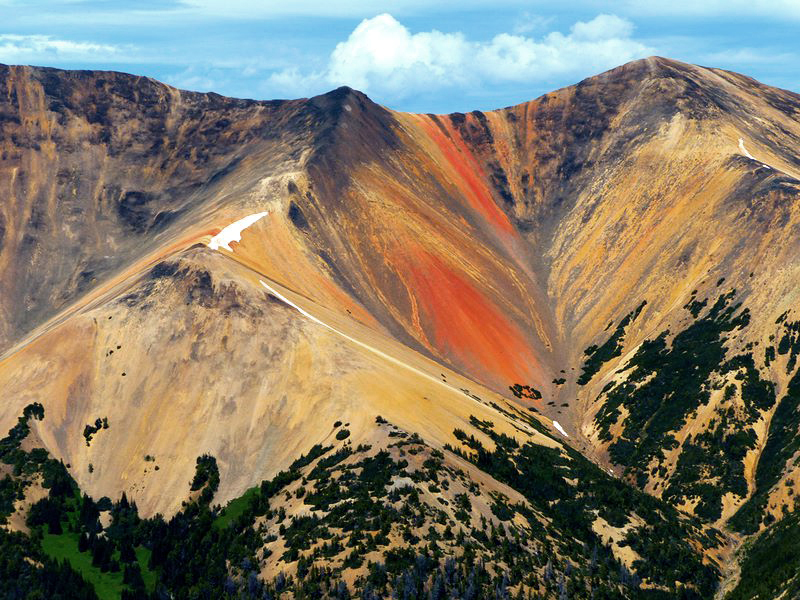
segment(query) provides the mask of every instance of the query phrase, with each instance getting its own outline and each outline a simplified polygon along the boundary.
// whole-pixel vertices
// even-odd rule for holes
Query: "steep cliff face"
[[[491,447],[508,442],[487,428],[550,449],[567,442],[636,486],[705,522],[751,534],[782,515],[798,473],[798,316],[800,189],[800,97],[728,72],[653,57],[620,67],[527,103],[487,113],[416,115],[391,112],[348,87],[302,101],[256,102],[176,90],[152,80],[114,73],[69,72],[27,67],[0,67],[0,382],[7,400],[0,414],[0,432],[10,429],[27,404],[41,402],[48,416],[33,426],[38,437],[92,496],[128,494],[145,514],[179,512],[198,455],[213,454],[221,471],[216,501],[224,503],[279,472],[314,444],[327,444],[336,434],[332,422],[347,423],[351,440],[387,445],[390,434],[374,425],[377,414],[433,446],[478,450],[455,432],[467,430]],[[714,535],[696,543],[709,561],[725,561],[728,547]],[[512,494],[500,472],[485,476],[492,493]],[[616,544],[612,553],[632,568],[626,544]],[[86,439],[82,433],[98,419],[109,423]]]
[[[297,102],[260,103],[178,91],[148,79],[114,73],[70,72],[22,67],[2,67],[3,88],[0,175],[4,192],[1,214],[0,274],[3,284],[0,342],[5,350],[50,318],[157,247],[183,248],[199,235],[211,232],[210,214],[235,210],[261,178],[294,168],[310,133],[305,125],[310,117]]]

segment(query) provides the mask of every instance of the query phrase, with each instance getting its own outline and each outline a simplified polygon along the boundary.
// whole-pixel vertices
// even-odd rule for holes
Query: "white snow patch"
[[[739,148],[742,154],[748,158],[752,160],[757,160],[749,153],[744,144],[744,140],[741,138],[738,139]],[[761,163],[762,166],[768,169],[772,168],[771,166],[763,163]]]
[[[266,283],[262,280],[259,280],[262,286],[267,289],[269,293],[281,301],[293,308],[312,321],[338,334],[348,338],[346,335],[315,317],[283,295],[271,286]]]
[[[739,138],[738,140],[739,148],[742,154],[751,159],[751,160],[755,160],[753,156],[749,153],[745,147],[743,138]]]
[[[563,436],[568,437],[569,437],[568,433],[563,428],[558,421],[555,420],[552,422],[555,429],[559,431]]]
[[[233,251],[229,244],[234,241],[240,242],[243,230],[249,227],[268,214],[268,212],[260,212],[245,217],[227,226],[211,239],[208,245],[211,249],[216,250],[220,248],[224,248],[229,251]]]

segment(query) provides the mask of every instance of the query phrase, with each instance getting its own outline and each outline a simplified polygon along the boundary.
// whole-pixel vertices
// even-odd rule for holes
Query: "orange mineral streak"
[[[437,124],[433,122],[431,118],[425,115],[413,115],[426,135],[436,146],[449,167],[456,173],[451,179],[469,202],[472,208],[499,231],[507,235],[513,235],[515,231],[507,216],[497,205],[486,182],[486,177],[483,169],[477,161],[459,134],[443,117],[440,122],[450,135],[445,135]]]
[[[422,323],[434,342],[435,349],[465,368],[466,372],[482,374],[499,389],[506,389],[508,385],[519,382],[539,382],[539,365],[523,334],[479,288],[476,283],[441,259],[420,248],[412,248],[405,251],[403,260],[408,262],[402,266],[414,286]]]

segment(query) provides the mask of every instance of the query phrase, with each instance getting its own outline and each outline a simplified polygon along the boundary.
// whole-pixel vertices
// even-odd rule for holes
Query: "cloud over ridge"
[[[471,41],[461,32],[446,33],[435,30],[413,33],[390,14],[384,13],[374,17],[362,20],[345,41],[338,43],[330,56],[327,67],[321,72],[303,73],[295,69],[285,70],[270,76],[270,87],[293,93],[315,92],[322,88],[346,85],[371,93],[399,98],[445,88],[466,88],[484,85],[543,81],[553,77],[590,70],[599,71],[653,53],[653,49],[633,38],[633,23],[616,15],[602,14],[589,21],[577,21],[566,34],[555,31],[536,39],[521,34],[501,33],[486,41]]]

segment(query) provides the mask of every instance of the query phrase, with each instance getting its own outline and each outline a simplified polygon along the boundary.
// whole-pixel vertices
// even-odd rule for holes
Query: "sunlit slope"
[[[797,218],[795,202],[800,161],[795,148],[800,136],[797,96],[736,74],[653,57],[631,63],[521,105],[487,113],[409,117],[429,138],[462,156],[465,183],[477,177],[494,198],[484,220],[509,223],[537,257],[525,265],[539,270],[557,332],[553,345],[563,349],[562,366],[576,367],[586,346],[599,339],[609,321],[619,319],[647,298],[646,320],[655,328],[683,303],[690,292],[712,278],[711,287],[722,276],[741,291],[774,289],[774,297],[790,302],[789,276],[778,274],[796,264],[796,236],[790,235]],[[771,306],[758,317],[772,320],[785,309]]]
[[[475,176],[465,184],[461,158],[445,150],[430,158],[428,142],[399,125],[397,116],[347,88],[305,101],[255,102],[180,91],[150,80],[116,73],[62,71],[25,67],[3,67],[1,179],[7,192],[0,207],[0,280],[3,284],[0,348],[6,353],[63,311],[124,274],[148,255],[181,248],[243,216],[266,211],[283,219],[259,247],[252,247],[252,263],[322,303],[346,311],[361,310],[356,318],[502,392],[512,383],[549,384],[547,305],[527,264],[528,250]]]
[[[356,442],[378,414],[438,445],[454,441],[452,430],[469,422],[470,414],[494,422],[501,431],[514,432],[508,421],[487,403],[502,401],[497,395],[457,375],[346,316],[325,309],[221,253],[198,246],[156,264],[120,294],[71,316],[0,363],[0,380],[9,400],[0,426],[9,428],[24,405],[39,400],[48,412],[48,419],[37,426],[37,433],[54,454],[63,459],[81,485],[94,496],[129,494],[145,513],[172,512],[179,508],[197,456],[207,452],[218,458],[222,482],[217,500],[224,502],[274,474],[315,443],[323,443],[334,435],[333,422],[345,422]],[[87,442],[82,433],[99,418],[109,423]],[[262,282],[296,306],[303,305],[307,315],[269,293]],[[555,442],[535,433],[546,446]]]

